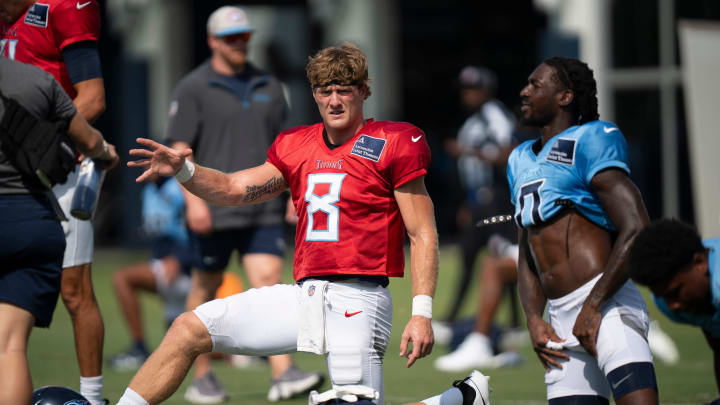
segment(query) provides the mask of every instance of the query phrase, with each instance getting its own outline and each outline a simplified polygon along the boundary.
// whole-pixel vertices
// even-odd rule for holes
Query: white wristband
[[[101,145],[103,150],[99,153],[92,151],[85,153],[85,157],[86,156],[92,159],[98,159],[103,160],[102,158],[107,156],[108,152],[109,146],[106,140],[103,139],[103,141]]]
[[[412,310],[412,315],[418,315],[423,316],[427,318],[432,319],[432,297],[427,295],[417,295],[413,297]]]
[[[193,163],[186,159],[182,167],[174,176],[179,183],[184,183],[191,179],[194,174],[195,170],[195,166]]]

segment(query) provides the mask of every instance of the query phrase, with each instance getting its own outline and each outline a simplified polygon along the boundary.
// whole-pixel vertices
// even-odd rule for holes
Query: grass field
[[[409,317],[411,302],[409,277],[402,279],[393,279],[390,286],[394,300],[394,327],[385,361],[386,404],[393,405],[421,399],[444,391],[454,379],[464,378],[466,374],[448,374],[437,371],[432,366],[434,358],[445,353],[447,349],[437,345],[430,357],[421,360],[410,369],[405,368],[405,360],[398,357],[400,336]],[[656,363],[661,404],[696,404],[709,401],[717,397],[712,367],[712,355],[699,329],[673,324],[661,316],[652,303],[650,307],[651,316],[659,320],[664,330],[673,337],[681,353],[681,363],[672,367]],[[62,385],[79,390],[79,371],[76,363],[72,331],[68,315],[62,303],[58,303],[51,329],[35,329],[31,336],[29,348],[30,367],[35,386]],[[93,273],[95,289],[105,322],[105,357],[125,349],[129,342],[129,336],[112,291],[110,274],[118,268],[147,258],[147,253],[115,250],[102,250],[97,252]],[[546,404],[542,368],[528,345],[521,350],[527,362],[518,367],[485,371],[491,377],[492,401],[494,405],[515,404]],[[214,369],[232,397],[229,403],[265,404],[270,372],[265,365],[246,369],[236,369],[223,362],[215,362]],[[434,312],[441,315],[451,300],[451,294],[458,272],[457,251],[452,245],[441,249],[441,270]],[[142,297],[149,346],[154,347],[161,341],[164,330],[160,300],[150,295]],[[114,403],[121,395],[134,373],[115,373],[106,367],[104,371],[104,394]],[[295,362],[306,370],[326,370],[323,357],[303,353],[294,355]],[[171,404],[188,404],[181,398],[189,381],[188,377],[177,393],[165,403]],[[474,290],[467,300],[463,313],[470,316],[475,305]],[[299,397],[284,404],[307,404],[307,397]],[[504,322],[505,312],[503,307],[498,320]],[[286,280],[292,280],[289,267],[285,273]],[[231,270],[243,274],[238,266]],[[322,390],[329,388],[327,381]]]

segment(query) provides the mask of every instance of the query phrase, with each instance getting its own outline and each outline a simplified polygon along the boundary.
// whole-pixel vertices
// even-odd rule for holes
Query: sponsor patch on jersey
[[[567,139],[559,138],[552,147],[546,158],[547,161],[551,161],[569,165],[574,165],[574,154],[576,142],[574,139]]]
[[[378,162],[384,149],[386,143],[386,139],[375,138],[368,136],[370,135],[362,134],[356,141],[352,148],[351,153],[356,155],[373,161]]]
[[[24,23],[26,24],[44,28],[46,28],[48,23],[49,5],[45,4],[35,3],[28,10],[24,19]]]

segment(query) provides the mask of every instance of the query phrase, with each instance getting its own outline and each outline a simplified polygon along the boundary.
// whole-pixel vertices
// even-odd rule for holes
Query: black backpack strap
[[[67,136],[68,121],[63,119],[51,121],[37,118],[15,99],[6,97],[3,100],[6,107],[0,123],[0,147],[11,162],[21,174],[32,177],[38,177],[45,186],[66,182],[68,173],[75,169],[75,155],[72,149],[72,144]],[[63,143],[68,144],[67,148],[63,148]]]

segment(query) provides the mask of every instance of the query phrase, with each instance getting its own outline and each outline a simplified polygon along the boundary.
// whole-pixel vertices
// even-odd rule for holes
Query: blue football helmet
[[[38,388],[33,392],[32,405],[90,405],[90,403],[85,397],[71,389],[59,386],[45,386],[47,387]]]

